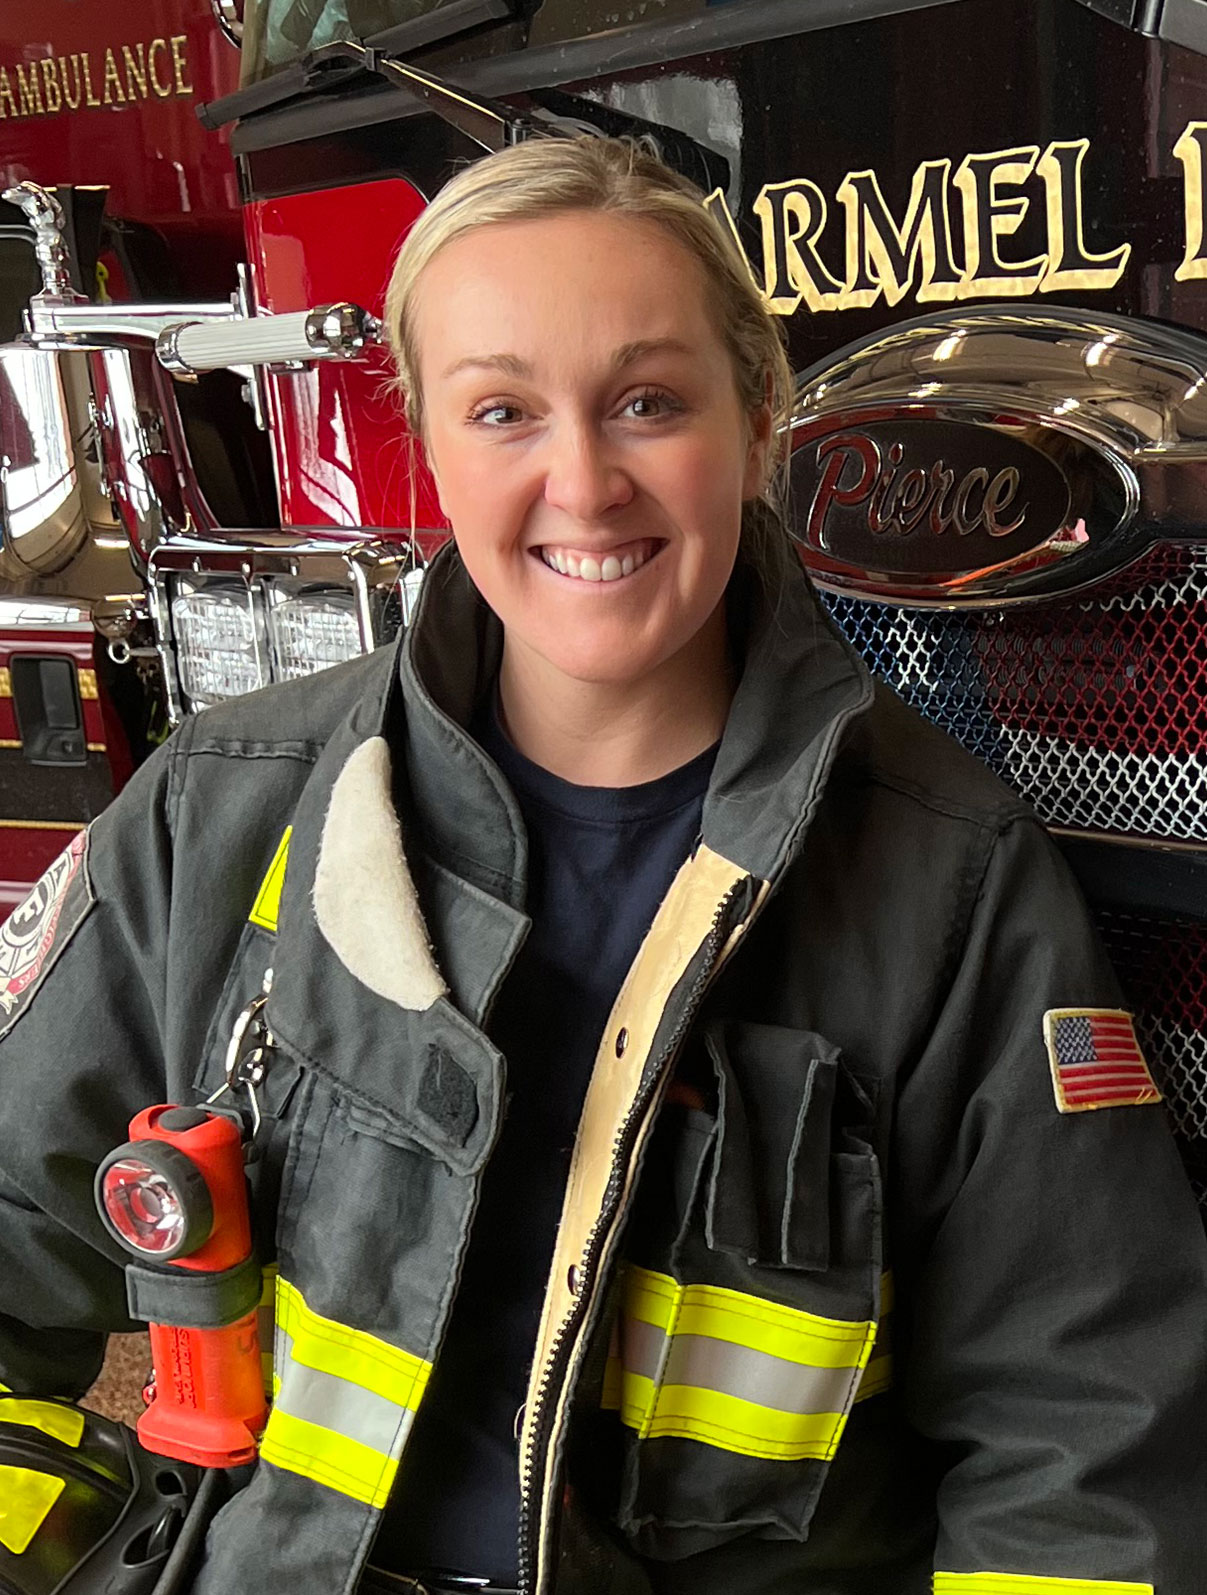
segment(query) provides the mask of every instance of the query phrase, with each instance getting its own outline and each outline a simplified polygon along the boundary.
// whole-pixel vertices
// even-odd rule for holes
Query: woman
[[[773,321],[694,190],[630,145],[589,140],[530,143],[469,168],[440,192],[401,250],[387,306],[402,388],[454,532],[402,647],[196,717],[104,813],[54,899],[54,946],[10,1016],[0,1050],[3,1115],[1,1256],[13,1316],[0,1320],[0,1376],[16,1390],[80,1394],[97,1370],[101,1330],[127,1327],[120,1267],[91,1210],[90,1169],[149,1101],[201,1101],[218,1086],[235,1020],[267,990],[256,1218],[277,1272],[276,1400],[255,1474],[214,1519],[195,1590],[226,1593],[259,1578],[300,1595],[363,1587],[728,1595],[1055,1595],[1193,1595],[1203,1566],[1204,1238],[1159,1110],[1076,1082],[1078,1034],[1098,1016],[1131,1033],[1073,887],[1034,818],[996,781],[879,687],[826,623],[767,506],[789,376]]]

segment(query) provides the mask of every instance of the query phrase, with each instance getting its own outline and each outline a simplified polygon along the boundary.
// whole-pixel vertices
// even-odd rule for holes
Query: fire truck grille
[[[911,704],[987,763],[1053,826],[1207,843],[1207,548],[1165,545],[1079,598],[973,613],[915,610],[823,594],[833,618],[877,672]]]
[[[1107,949],[1137,1015],[1137,1030],[1155,1078],[1162,1089],[1190,1178],[1201,1206],[1207,1211],[1207,923],[1112,912],[1101,912],[1097,918]]]

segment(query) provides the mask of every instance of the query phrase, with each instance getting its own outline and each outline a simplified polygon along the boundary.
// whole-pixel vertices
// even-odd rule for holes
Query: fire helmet
[[[146,1452],[131,1429],[69,1403],[0,1393],[0,1595],[150,1595],[180,1534],[201,1483],[203,1470]]]

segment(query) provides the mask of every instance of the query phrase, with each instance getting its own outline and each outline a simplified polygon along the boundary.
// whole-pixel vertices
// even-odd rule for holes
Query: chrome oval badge
[[[1033,416],[1013,416],[968,405],[936,407],[907,402],[838,412],[798,421],[792,431],[790,521],[804,561],[821,586],[840,592],[909,604],[1002,604],[1081,587],[1134,556],[1135,477],[1114,452]]]
[[[1051,307],[946,308],[858,341],[801,374],[789,425],[791,528],[817,584],[834,591],[904,605],[996,607],[1077,591],[1128,565],[1155,542],[1201,541],[1207,499],[1207,340],[1156,324]]]
[[[792,457],[792,483],[798,522],[806,548],[856,572],[875,572],[903,579],[951,578],[1014,562],[1046,544],[1070,524],[1071,489],[1059,463],[1006,430],[905,414],[836,425],[833,417],[801,430]]]

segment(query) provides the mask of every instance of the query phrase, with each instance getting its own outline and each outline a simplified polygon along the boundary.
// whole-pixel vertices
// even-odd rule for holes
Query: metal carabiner
[[[252,1114],[252,1142],[259,1135],[262,1117],[256,1088],[261,1084],[267,1072],[267,1056],[275,1042],[262,1014],[271,989],[273,970],[266,970],[262,991],[243,1008],[235,1021],[226,1053],[223,1084],[207,1099],[206,1106],[213,1105],[227,1093],[246,1091]]]

